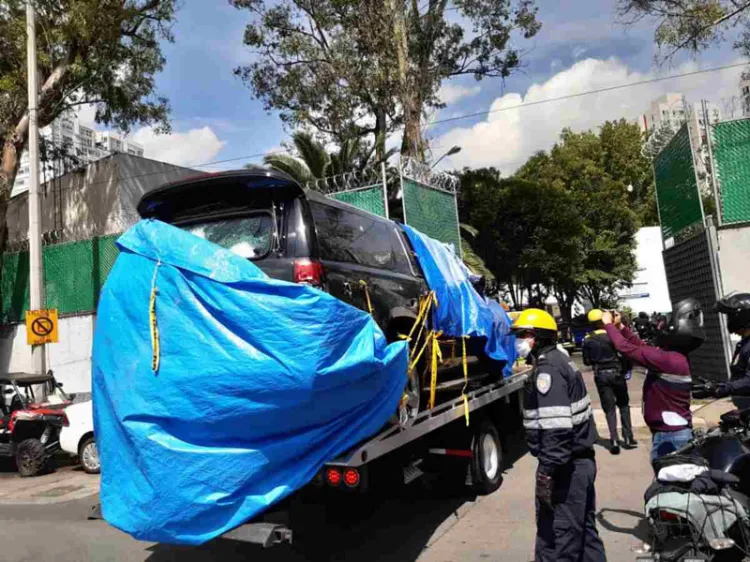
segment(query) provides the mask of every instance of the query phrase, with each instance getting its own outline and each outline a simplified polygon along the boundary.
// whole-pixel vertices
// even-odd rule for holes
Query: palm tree
[[[460,223],[459,227],[461,234],[463,260],[466,266],[476,274],[484,276],[487,280],[491,280],[495,278],[494,274],[490,271],[481,257],[473,250],[472,243],[476,244],[479,231],[474,227],[464,223]]]
[[[299,157],[292,156],[287,154],[275,154],[264,157],[264,163],[272,168],[286,173],[302,184],[306,184],[314,180],[362,170],[369,166],[375,166],[380,164],[382,160],[374,161],[375,145],[369,146],[363,145],[360,138],[347,139],[341,143],[337,152],[328,153],[323,144],[315,140],[309,133],[300,131],[292,134],[292,139],[295,150]],[[386,160],[395,154],[396,149],[391,149],[385,155]]]
[[[303,185],[315,179],[325,177],[327,168],[330,162],[330,158],[323,145],[317,141],[307,132],[298,131],[293,134],[292,138],[295,149],[300,158],[285,154],[272,154],[264,157],[264,163],[274,169],[286,173]]]

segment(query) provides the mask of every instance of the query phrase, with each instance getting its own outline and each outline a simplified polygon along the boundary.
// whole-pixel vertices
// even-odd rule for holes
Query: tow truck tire
[[[497,490],[501,485],[503,478],[502,474],[503,464],[501,441],[497,430],[490,420],[484,420],[476,432],[472,444],[472,457],[470,465],[472,486],[472,490],[479,495],[487,495]]]
[[[16,453],[16,463],[19,475],[22,477],[32,477],[44,472],[47,462],[47,456],[45,448],[39,439],[31,438],[23,441],[18,445]]]

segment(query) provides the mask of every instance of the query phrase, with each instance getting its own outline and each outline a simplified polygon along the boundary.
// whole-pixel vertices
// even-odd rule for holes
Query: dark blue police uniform
[[[551,478],[552,484],[551,502],[547,503],[537,500],[537,532],[535,561],[540,562],[598,562],[606,560],[605,549],[596,529],[595,514],[595,488],[596,466],[593,446],[597,438],[590,401],[581,373],[568,357],[553,346],[549,346],[539,351],[534,371],[525,390],[524,403],[524,425],[531,454],[539,460],[538,472]]]

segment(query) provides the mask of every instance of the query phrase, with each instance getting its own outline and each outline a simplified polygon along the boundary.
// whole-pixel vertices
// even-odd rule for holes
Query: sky
[[[607,119],[636,119],[656,97],[668,92],[681,92],[691,101],[732,97],[738,95],[740,68],[677,79],[663,80],[603,93],[512,109],[516,105],[741,62],[729,44],[702,54],[699,58],[679,57],[669,65],[654,65],[653,22],[642,22],[633,28],[618,23],[614,8],[615,0],[537,0],[542,29],[532,40],[520,40],[516,45],[524,51],[523,68],[505,80],[488,79],[477,82],[470,76],[443,82],[440,93],[446,107],[429,116],[424,127],[435,159],[456,144],[463,150],[441,162],[443,169],[495,166],[508,176],[534,152],[551,148],[564,126],[578,130],[594,129]],[[226,0],[182,2],[174,28],[175,42],[162,46],[168,64],[157,80],[158,92],[170,99],[172,134],[159,136],[149,127],[134,130],[131,137],[145,146],[145,157],[208,170],[229,169],[260,162],[264,153],[275,151],[289,138],[277,114],[265,112],[261,101],[253,99],[251,92],[232,71],[253,57],[241,40],[250,13],[233,8]],[[440,123],[436,121],[488,111],[492,113]]]

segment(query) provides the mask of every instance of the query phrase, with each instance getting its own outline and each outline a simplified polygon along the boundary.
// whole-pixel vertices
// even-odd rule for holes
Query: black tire
[[[82,440],[79,446],[79,454],[78,456],[79,462],[86,473],[91,474],[99,474],[101,470],[101,466],[95,441],[93,436],[89,436]]]
[[[487,495],[497,490],[503,482],[503,461],[501,441],[497,430],[490,420],[484,420],[479,426],[474,436],[471,449],[473,453],[470,466],[472,484],[471,488],[477,495]]]
[[[46,471],[47,467],[48,457],[44,446],[39,439],[33,438],[22,441],[18,446],[16,452],[16,463],[19,475],[22,477],[30,477],[38,475]]]

